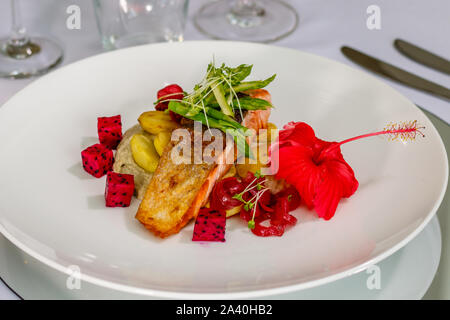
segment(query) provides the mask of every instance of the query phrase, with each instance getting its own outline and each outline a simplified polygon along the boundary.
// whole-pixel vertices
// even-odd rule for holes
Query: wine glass
[[[188,0],[95,0],[93,1],[97,25],[102,38],[102,43],[105,49],[110,50],[156,42],[176,42],[183,41],[183,37],[189,2]]]
[[[4,39],[0,39],[0,77],[19,78],[26,78],[32,76],[39,75],[44,73],[56,66],[62,61],[63,55],[63,51],[59,45],[52,40],[40,37],[31,37],[27,35],[26,30],[22,25],[21,16],[20,4],[18,0],[11,0],[12,26],[12,30],[9,38]]]
[[[282,1],[276,0],[218,0],[209,2],[202,6],[196,14],[194,18],[195,25],[199,31],[212,38],[217,39],[236,40],[240,41],[271,42],[284,38],[293,32],[298,26],[299,18],[295,9],[290,5]]]

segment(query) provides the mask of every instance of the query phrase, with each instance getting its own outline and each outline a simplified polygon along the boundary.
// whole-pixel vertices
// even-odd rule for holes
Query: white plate
[[[430,221],[444,195],[448,178],[448,160],[443,144],[436,130],[426,116],[409,101],[390,87],[366,74],[330,60],[293,50],[256,44],[224,42],[187,42],[180,44],[159,44],[126,49],[87,59],[56,71],[30,85],[10,100],[0,111],[0,148],[2,155],[0,162],[0,231],[17,246],[32,256],[61,271],[68,272],[68,267],[74,265],[80,267],[83,280],[119,290],[157,297],[180,298],[234,298],[273,295],[316,286],[353,274],[388,256],[409,242]],[[79,151],[96,141],[96,116],[122,114],[125,128],[132,126],[141,112],[152,107],[156,91],[166,83],[177,83],[189,90],[202,76],[213,55],[218,63],[225,62],[231,65],[254,63],[254,77],[263,78],[277,72],[277,80],[269,86],[276,109],[271,118],[278,126],[293,120],[311,123],[320,139],[339,140],[383,128],[389,121],[416,120],[426,126],[426,138],[405,145],[375,138],[343,146],[344,156],[354,169],[361,186],[350,201],[342,201],[334,219],[328,222],[316,219],[313,212],[303,209],[298,211],[299,223],[282,237],[262,239],[251,235],[239,219],[233,219],[227,226],[227,242],[204,245],[191,242],[192,224],[175,236],[165,240],[156,239],[133,218],[139,202],[126,209],[106,209],[102,198],[106,178],[94,179],[82,171]]]
[[[436,273],[439,264],[441,251],[441,234],[438,220],[435,216],[422,232],[403,248],[376,265],[379,269],[370,269],[334,282],[312,288],[274,296],[263,296],[264,299],[406,299],[421,299],[429,287]],[[81,282],[79,288],[70,290],[66,285],[68,276],[44,264],[23,252],[6,239],[0,235],[0,273],[3,281],[24,299],[148,299],[147,295],[139,295],[110,289],[87,282]],[[370,279],[375,276],[375,271],[379,277],[379,287],[368,287],[367,282],[373,283]],[[2,292],[2,285],[0,281],[0,297]]]

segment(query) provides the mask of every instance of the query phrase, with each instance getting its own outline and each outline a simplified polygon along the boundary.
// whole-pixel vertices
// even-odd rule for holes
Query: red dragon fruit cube
[[[154,108],[158,111],[163,111],[168,109],[169,100],[171,99],[178,100],[182,100],[184,96],[183,90],[180,86],[175,84],[172,84],[165,87],[157,92],[157,98],[160,102]],[[170,116],[173,121],[180,123],[182,116],[172,111],[168,111]]]
[[[98,134],[100,143],[111,149],[116,149],[118,145],[122,139],[122,130],[121,115],[109,117],[99,117],[97,126],[98,128]]]
[[[202,208],[199,213],[196,219],[194,229],[193,237],[192,241],[208,241],[225,242],[225,233],[226,217],[225,213],[210,209],[206,208]]]
[[[180,86],[175,84],[171,84],[161,89],[157,92],[157,99],[161,101],[155,106],[155,109],[159,111],[163,111],[167,109],[168,107],[169,102],[166,100],[172,100],[170,99],[178,100],[182,100],[184,96],[183,90]]]
[[[107,175],[105,194],[106,206],[109,207],[127,207],[130,205],[131,201],[134,191],[134,175],[116,173],[110,170]]]
[[[112,150],[111,150],[100,144],[96,144],[87,148],[81,152],[83,168],[85,169],[85,171],[97,178],[99,178],[106,174],[108,171],[112,170],[114,159]]]

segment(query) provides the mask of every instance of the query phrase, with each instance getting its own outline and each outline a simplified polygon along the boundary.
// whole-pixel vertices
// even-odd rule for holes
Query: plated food
[[[360,71],[330,60],[296,50],[258,44],[202,41],[143,46],[99,55],[60,69],[35,81],[0,108],[0,139],[4,156],[0,158],[0,199],[0,232],[27,253],[63,273],[72,265],[80,266],[83,280],[118,290],[158,297],[179,298],[237,298],[260,297],[309,288],[353,274],[387,257],[413,239],[432,218],[444,194],[448,176],[448,160],[440,137],[426,116],[406,98],[384,83]],[[289,213],[298,219],[294,227],[287,226],[282,237],[256,237],[239,213],[226,220],[225,242],[192,243],[195,224],[194,219],[176,234],[162,239],[149,232],[135,217],[141,202],[133,196],[129,207],[106,208],[105,192],[107,175],[96,179],[84,171],[79,151],[100,142],[97,133],[97,117],[121,116],[123,136],[127,130],[139,124],[137,120],[143,112],[152,111],[157,92],[168,84],[176,83],[188,92],[204,77],[206,65],[213,56],[233,67],[245,62],[254,64],[250,80],[264,79],[275,73],[278,77],[265,88],[271,94],[273,105],[269,119],[281,129],[291,121],[304,122],[314,129],[315,136],[325,141],[337,141],[384,127],[388,122],[415,119],[426,127],[426,138],[406,143],[389,142],[376,137],[343,144],[340,149],[345,160],[351,167],[360,185],[350,198],[340,200],[334,216],[328,221],[319,217],[315,206],[309,209],[303,199],[299,208]],[[239,175],[246,167],[234,166]],[[304,160],[310,159],[301,151]],[[307,127],[296,125],[297,130]]]
[[[158,237],[164,238],[177,233],[192,220],[196,219],[192,241],[225,241],[226,219],[236,215],[247,222],[248,228],[257,236],[282,236],[287,228],[297,223],[297,218],[290,213],[303,204],[317,212],[318,217],[328,220],[332,218],[341,199],[352,197],[359,185],[353,170],[341,153],[340,146],[349,142],[377,135],[387,135],[391,139],[414,140],[417,135],[423,136],[423,127],[415,121],[389,124],[384,130],[359,136],[339,142],[328,142],[317,138],[313,129],[304,122],[289,122],[279,133],[269,119],[273,107],[270,93],[264,88],[275,79],[275,75],[260,81],[244,81],[251,73],[252,65],[243,64],[236,67],[220,66],[210,63],[203,79],[187,94],[178,84],[171,84],[158,91],[154,110],[145,111],[139,116],[137,124],[122,134],[121,116],[98,117],[98,135],[100,143],[82,150],[83,168],[96,178],[108,174],[105,195],[106,207],[126,207],[130,205],[133,192],[141,202],[135,218],[148,230]],[[111,150],[118,148],[114,161]]]
[[[225,176],[251,188],[252,179],[262,165],[262,156],[267,161],[269,137],[266,130],[277,128],[268,122],[272,106],[270,93],[264,89],[275,77],[274,75],[263,81],[242,81],[251,74],[252,66],[244,64],[234,68],[223,65],[219,67],[209,64],[204,79],[196,85],[192,93],[188,94],[178,85],[170,85],[158,91],[154,110],[145,111],[139,116],[138,124],[126,131],[122,138],[121,117],[117,116],[98,118],[98,134],[101,145],[108,150],[117,148],[114,164],[111,160],[113,151],[108,151],[107,162],[103,161],[104,153],[96,149],[92,152],[92,157],[88,159],[85,155],[92,147],[88,148],[82,152],[83,166],[87,172],[92,173],[94,168],[94,176],[99,177],[108,172],[107,187],[105,192],[106,206],[129,206],[130,202],[129,191],[134,188],[136,197],[142,201],[136,217],[145,227],[156,235],[163,238],[176,233],[192,219],[198,217],[194,234],[193,240],[213,240],[224,241],[225,218],[243,212],[241,216],[248,216],[252,209],[237,199],[230,201],[236,205],[214,203],[214,210],[211,206],[212,191],[216,190],[214,198],[221,197],[220,193],[226,192],[222,180]],[[189,145],[189,152],[183,155],[185,162],[175,163],[172,154],[184,145]],[[203,141],[205,134],[210,134],[213,127],[233,138],[227,140],[225,136],[209,137],[210,143]],[[214,143],[218,144],[219,138],[224,140],[208,160],[203,159],[203,153]],[[175,129],[184,129],[189,140],[174,141],[171,137]],[[122,192],[114,192],[118,187],[114,181],[128,181],[128,188]],[[264,150],[258,150],[263,144],[262,139],[266,140]],[[275,192],[280,183],[272,183]],[[216,221],[205,221],[210,217],[217,217]],[[198,143],[200,147],[198,153],[194,148]],[[132,184],[129,180],[130,175],[135,178]],[[201,123],[200,127],[194,128],[196,123]],[[264,129],[263,134],[259,134],[260,129]],[[258,180],[258,187],[263,182]],[[220,187],[216,187],[220,181]]]

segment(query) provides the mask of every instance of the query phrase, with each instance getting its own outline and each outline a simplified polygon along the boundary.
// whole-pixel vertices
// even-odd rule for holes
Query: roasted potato
[[[226,210],[226,216],[227,218],[240,213],[242,206],[241,204],[240,206],[238,206],[228,210]]]
[[[222,178],[223,179],[230,177],[234,177],[236,174],[236,168],[233,164],[228,171]]]
[[[271,142],[272,142],[276,139],[278,135],[278,131],[276,125],[272,123],[268,123],[267,129],[265,132],[261,132],[258,136],[258,141],[260,144],[265,143],[269,146]]]
[[[142,168],[148,172],[152,173],[156,170],[159,160],[159,156],[152,141],[147,137],[143,134],[135,134],[130,141],[130,145],[134,161]]]
[[[276,125],[272,123],[269,122],[267,128],[267,132],[268,140],[269,142],[273,142],[272,140],[276,139],[278,135],[278,129]],[[273,131],[275,132],[272,132]]]
[[[261,168],[266,166],[268,162],[268,149],[267,151],[268,144],[262,143],[258,145],[253,145],[251,146],[253,154],[256,156],[256,162],[247,158],[244,159],[245,163],[236,163],[236,169],[237,173],[241,178],[245,178],[248,172],[256,173],[254,172],[259,171]]]
[[[162,131],[158,133],[154,140],[154,145],[158,154],[161,156],[164,149],[166,145],[170,142],[171,136],[171,132],[166,131]]]
[[[169,114],[162,111],[149,111],[141,114],[138,120],[142,128],[147,132],[151,134],[157,134],[163,131],[171,131],[177,128],[178,124],[172,120]]]

